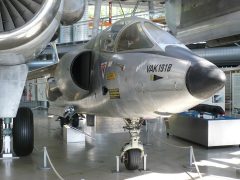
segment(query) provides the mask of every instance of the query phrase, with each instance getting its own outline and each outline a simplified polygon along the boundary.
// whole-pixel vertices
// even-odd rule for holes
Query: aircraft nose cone
[[[226,79],[224,72],[214,65],[213,64],[209,64],[203,61],[204,62],[199,62],[192,65],[189,69],[186,78],[186,84],[189,91],[194,97],[201,99],[206,99],[210,97],[223,87],[224,87]]]

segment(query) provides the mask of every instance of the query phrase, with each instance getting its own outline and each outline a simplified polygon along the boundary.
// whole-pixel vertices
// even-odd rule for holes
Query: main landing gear
[[[11,151],[11,135],[13,138],[13,150],[17,156],[26,156],[32,153],[34,146],[34,135],[33,118],[33,114],[30,108],[20,107],[15,118],[4,118],[0,123],[1,124],[0,145],[1,150],[4,144],[3,155],[3,157],[8,157],[8,158],[12,156]],[[4,127],[2,130],[2,121],[4,122]],[[11,129],[11,125],[13,119],[13,126]]]
[[[85,118],[80,114],[79,114],[76,112],[74,107],[72,106],[70,106],[66,108],[62,118],[60,115],[58,118],[58,119],[60,122],[60,126],[62,127],[67,124],[70,124],[71,126],[76,128],[79,127],[79,120],[82,120],[80,119]]]
[[[131,140],[129,141],[131,142],[124,144],[126,145],[122,148],[122,152],[120,158],[121,158],[121,162],[125,164],[125,167],[129,170],[134,170],[138,169],[144,155],[144,149],[142,144],[139,139],[140,139],[140,130],[141,126],[144,121],[143,119],[125,119],[126,126],[122,127],[125,129],[129,131]]]

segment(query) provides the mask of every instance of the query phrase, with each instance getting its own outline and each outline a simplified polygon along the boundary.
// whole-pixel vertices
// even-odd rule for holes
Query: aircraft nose
[[[186,78],[186,84],[189,92],[195,97],[201,99],[206,99],[210,97],[223,87],[225,85],[226,77],[224,73],[224,72],[214,65],[207,62],[201,61],[203,62],[198,62],[192,65],[189,69]]]

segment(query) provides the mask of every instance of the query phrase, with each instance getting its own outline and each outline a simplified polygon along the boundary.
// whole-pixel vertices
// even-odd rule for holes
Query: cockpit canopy
[[[164,52],[166,45],[171,45],[182,44],[178,40],[167,32],[161,29],[161,28],[147,20],[140,18],[134,17],[123,19],[117,22],[112,26],[104,31],[101,35],[100,40],[100,50],[106,52],[116,52],[141,49],[149,49],[154,47],[161,48]]]
[[[122,51],[138,49],[143,49],[152,48],[154,45],[148,37],[144,31],[141,23],[139,22],[137,23],[132,24],[122,31],[117,43],[117,51]]]

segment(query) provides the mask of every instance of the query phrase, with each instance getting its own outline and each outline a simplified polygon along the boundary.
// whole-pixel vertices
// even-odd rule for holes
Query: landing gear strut
[[[144,149],[142,144],[139,139],[140,139],[140,129],[142,124],[144,120],[142,119],[125,119],[126,126],[122,127],[125,129],[129,131],[131,140],[129,141],[131,142],[124,144],[126,145],[122,148],[121,159],[122,163],[124,163],[126,168],[129,170],[134,170],[138,169],[142,159],[144,155]]]
[[[0,154],[2,152],[3,144],[3,121],[4,120],[0,119]]]
[[[11,148],[11,139],[12,131],[11,126],[12,118],[4,118],[4,127],[3,131],[4,147],[4,151],[3,158],[6,157],[12,157]]]

